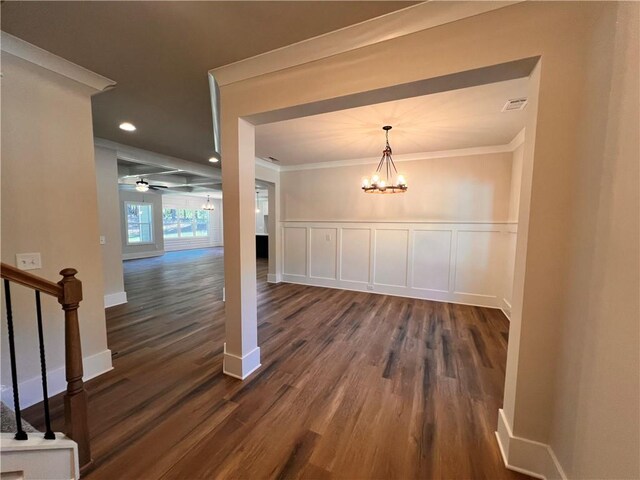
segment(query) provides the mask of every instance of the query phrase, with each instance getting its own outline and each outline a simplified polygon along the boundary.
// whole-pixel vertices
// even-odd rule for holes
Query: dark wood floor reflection
[[[482,479],[525,478],[504,468],[494,435],[504,382],[508,320],[497,310],[289,284],[266,284],[266,262],[258,263],[259,340],[262,351],[262,368],[244,382],[222,375],[222,344],[224,337],[224,310],[220,295],[223,281],[222,248],[169,253],[162,257],[125,262],[125,282],[129,303],[107,310],[108,343],[114,355],[114,370],[89,382],[91,435],[95,468],[86,477],[90,479],[294,478],[395,479]],[[58,396],[52,403],[56,429],[62,429],[62,403]],[[40,408],[30,408],[25,416],[36,425],[41,424]]]

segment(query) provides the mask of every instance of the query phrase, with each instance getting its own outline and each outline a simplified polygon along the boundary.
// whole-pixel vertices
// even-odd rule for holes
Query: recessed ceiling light
[[[132,124],[128,122],[124,122],[119,125],[119,128],[125,131],[131,132],[136,130],[136,127]]]
[[[219,159],[215,157],[211,157],[210,159],[209,157],[209,162],[214,163],[218,163],[219,161]]]

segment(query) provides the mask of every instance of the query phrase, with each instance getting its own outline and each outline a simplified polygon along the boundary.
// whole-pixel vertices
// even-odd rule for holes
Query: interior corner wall
[[[524,162],[524,150],[525,146],[523,141],[512,153],[512,163],[510,187],[509,200],[508,219],[509,223],[506,229],[505,246],[505,261],[504,266],[501,308],[506,315],[511,319],[511,314],[513,302],[513,287],[514,279],[517,241],[519,214],[519,208],[522,185],[522,181]]]
[[[162,195],[150,191],[143,193],[135,191],[119,190],[121,231],[122,259],[126,260],[164,255],[164,246],[162,214]],[[153,243],[140,245],[127,245],[127,230],[125,206],[126,202],[143,203],[150,203],[152,206],[153,222]]]
[[[122,260],[122,248],[121,215],[118,188],[117,156],[114,150],[102,147],[96,146],[95,151],[96,176],[97,186],[100,237],[105,239],[101,246],[103,265],[105,307],[107,307],[126,302],[126,295],[124,287],[124,280]]]
[[[554,420],[550,443],[565,471],[567,478],[640,478],[640,296],[640,196],[639,192],[640,164],[640,77],[640,3],[624,2],[618,5],[618,14],[599,26],[591,38],[594,46],[585,98],[591,98],[582,114],[584,120],[580,148],[580,168],[575,171],[576,188],[573,195],[574,219],[567,227],[571,241],[567,254],[571,266],[565,289],[566,306],[562,316],[562,332],[556,366],[557,374],[554,399]]]
[[[524,153],[524,142],[517,147],[516,147],[512,154],[512,172],[510,186],[508,218],[509,221],[517,223],[519,219],[518,217],[521,189],[523,169]]]
[[[83,299],[78,310],[83,357],[85,380],[111,369],[111,356],[107,347],[102,262],[99,241],[99,229],[90,90],[73,81],[2,51],[2,99],[1,256],[3,262],[15,266],[17,253],[40,252],[43,268],[30,272],[52,281],[61,280],[60,270],[67,267],[76,268],[83,287]],[[18,373],[22,407],[42,400],[35,308],[33,290],[12,284],[12,294]],[[56,299],[44,295],[42,301],[44,330],[50,394],[56,394],[66,388],[64,369],[65,360],[64,314]],[[2,347],[2,399],[12,406],[8,349]],[[2,315],[2,330],[6,332],[6,314]]]

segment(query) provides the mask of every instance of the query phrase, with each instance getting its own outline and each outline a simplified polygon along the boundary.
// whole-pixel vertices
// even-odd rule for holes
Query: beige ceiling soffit
[[[512,152],[514,150],[524,143],[525,139],[525,128],[524,128],[511,140],[512,141],[508,144]]]
[[[171,170],[179,170],[188,173],[218,180],[222,178],[220,169],[182,159],[161,154],[137,148],[100,138],[94,138],[94,145],[99,147],[106,148],[116,151],[116,155],[118,159],[129,161],[146,165],[162,167]]]
[[[511,144],[476,147],[441,151],[427,152],[399,155],[394,155],[393,159],[396,163],[401,162],[455,157],[459,157],[499,153],[512,152],[517,146],[513,148]],[[342,167],[358,165],[375,164],[380,163],[380,156],[364,158],[334,161],[295,165],[279,166],[280,172]]]
[[[58,56],[5,32],[1,32],[0,45],[2,51],[63,76],[100,92],[104,91],[115,86],[116,82]]]
[[[307,63],[417,32],[522,2],[524,0],[502,1],[448,2],[431,0],[350,26],[227,65],[210,70],[220,87],[251,78]]]

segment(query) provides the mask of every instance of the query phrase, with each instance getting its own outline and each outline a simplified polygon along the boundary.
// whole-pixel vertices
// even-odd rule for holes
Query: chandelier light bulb
[[[370,183],[368,178],[363,178],[362,181],[362,187],[365,188],[369,187]]]
[[[380,176],[377,174],[373,174],[371,178],[371,183],[372,185],[376,185],[380,180]]]
[[[404,176],[402,175],[398,175],[397,180],[397,184],[401,186],[406,185],[406,181]]]
[[[384,180],[380,180],[378,183],[378,187],[382,190],[384,190],[386,186],[386,182]]]

